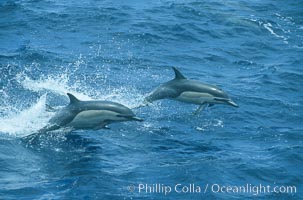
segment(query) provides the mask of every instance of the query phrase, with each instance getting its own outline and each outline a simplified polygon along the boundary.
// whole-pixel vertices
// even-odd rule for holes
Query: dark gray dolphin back
[[[175,88],[179,94],[185,91],[199,92],[203,93],[207,93],[223,98],[229,98],[225,92],[219,88],[213,85],[208,84],[200,82],[201,81],[192,80],[188,80],[179,70],[174,67],[172,67],[175,73],[175,78],[172,80],[166,83],[165,85],[172,88]]]
[[[214,96],[224,98],[229,98],[227,94],[224,91],[217,87],[216,86],[204,83],[194,80],[182,79],[184,80],[174,80],[176,79],[173,80],[166,83],[167,86],[175,89],[179,95],[183,92],[186,91],[198,92],[203,93],[208,93]]]
[[[70,104],[69,105],[71,110],[82,112],[80,111],[89,110],[107,110],[115,112],[122,114],[129,114],[134,115],[134,113],[127,107],[121,104],[109,101],[91,100],[93,101],[82,101],[76,98],[76,97],[69,93],[66,94],[68,95],[70,100]]]

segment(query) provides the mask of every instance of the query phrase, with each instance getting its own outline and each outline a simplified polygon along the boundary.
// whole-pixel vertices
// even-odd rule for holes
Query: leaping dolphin
[[[38,133],[43,133],[61,128],[62,127],[70,127],[74,129],[96,129],[94,130],[105,128],[108,124],[116,122],[129,121],[143,121],[143,120],[135,116],[131,109],[121,104],[113,102],[107,101],[100,101],[96,100],[88,101],[81,101],[71,94],[67,93],[70,101],[69,105],[68,105],[61,110],[56,113],[54,117],[49,120],[49,125],[46,126],[38,131]]]
[[[174,79],[162,84],[157,88],[149,95],[145,99],[145,103],[150,103],[157,100],[164,99],[171,99],[187,103],[195,104],[199,105],[198,109],[193,114],[197,114],[203,110],[207,105],[212,106],[215,104],[225,104],[237,107],[239,106],[222,90],[216,86],[204,83],[194,80],[190,80],[185,77],[179,70],[173,67],[175,73],[175,77]]]

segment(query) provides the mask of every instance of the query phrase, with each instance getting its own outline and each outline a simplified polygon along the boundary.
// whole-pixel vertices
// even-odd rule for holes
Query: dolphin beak
[[[133,117],[131,118],[135,121],[141,121],[139,122],[145,121],[141,118],[137,117]]]
[[[232,100],[228,100],[227,103],[228,104],[234,107],[238,107],[237,108],[239,107],[238,104],[237,104],[233,101]]]

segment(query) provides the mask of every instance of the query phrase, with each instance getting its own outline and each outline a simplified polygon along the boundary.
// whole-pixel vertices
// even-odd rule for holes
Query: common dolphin
[[[121,104],[109,101],[101,101],[97,100],[85,101],[78,100],[73,94],[67,93],[70,101],[69,105],[66,106],[55,114],[55,116],[49,120],[49,124],[37,132],[42,133],[58,129],[62,127],[70,127],[74,129],[98,129],[107,128],[106,125],[116,122],[129,121],[133,120],[136,121],[143,121],[143,120],[135,116],[131,109]]]
[[[212,106],[215,104],[225,104],[237,107],[239,106],[222,90],[216,86],[200,82],[201,81],[191,80],[187,79],[176,67],[172,67],[175,73],[175,78],[169,81],[162,84],[157,88],[149,95],[145,99],[145,103],[150,103],[157,100],[164,99],[171,99],[187,103],[195,104],[199,105],[198,109],[194,113],[197,114],[203,110],[207,105]]]

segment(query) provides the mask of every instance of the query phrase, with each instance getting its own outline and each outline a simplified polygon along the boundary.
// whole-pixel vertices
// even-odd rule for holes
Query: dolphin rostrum
[[[216,86],[204,83],[194,80],[190,80],[185,77],[179,70],[173,67],[175,74],[175,78],[169,81],[162,84],[157,88],[150,94],[145,98],[145,103],[150,103],[157,100],[164,99],[171,99],[187,103],[195,104],[199,105],[198,109],[193,114],[197,114],[203,110],[207,105],[212,106],[215,104],[225,104],[237,107],[239,106],[222,90]]]
[[[54,130],[58,129],[62,127],[70,127],[74,129],[92,129],[96,130],[98,129],[107,128],[106,125],[116,122],[129,121],[133,120],[136,121],[143,121],[143,120],[135,116],[132,110],[121,104],[113,102],[107,101],[92,100],[90,101],[81,101],[71,94],[67,93],[70,103],[61,110],[56,113],[54,117],[49,120],[49,125],[46,126],[38,131],[40,133]]]

